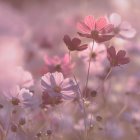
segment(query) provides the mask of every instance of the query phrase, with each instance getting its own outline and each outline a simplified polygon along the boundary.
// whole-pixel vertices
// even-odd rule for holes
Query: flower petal
[[[121,16],[120,15],[116,13],[112,13],[110,16],[110,18],[109,18],[111,23],[115,26],[113,27],[118,27],[121,23]]]
[[[91,31],[89,27],[84,23],[83,22],[79,22],[78,24],[77,22],[77,29],[83,33],[90,33]]]
[[[63,42],[64,40],[64,42],[67,46],[71,46],[71,40],[69,36],[68,35],[64,35]]]
[[[97,19],[95,26],[96,30],[99,31],[105,27],[106,27],[107,23],[107,19],[104,17],[99,17],[101,18]]]
[[[126,54],[127,53],[123,50],[119,50],[121,51],[118,51],[117,56],[119,58],[121,58],[125,56]]]
[[[81,40],[78,38],[73,38],[72,41],[73,46],[79,46],[81,44]]]
[[[54,72],[56,73],[52,73],[50,77],[51,84],[54,86],[59,86],[62,82],[64,79],[63,74],[60,72]]]
[[[93,16],[89,15],[90,16],[86,16],[84,20],[84,23],[91,29],[89,30],[94,30],[95,26],[95,20]]]

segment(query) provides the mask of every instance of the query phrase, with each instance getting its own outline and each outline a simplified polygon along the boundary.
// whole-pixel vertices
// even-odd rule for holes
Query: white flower
[[[109,18],[110,22],[114,25],[114,32],[118,37],[125,38],[133,38],[135,35],[136,34],[136,30],[133,28],[132,27],[129,22],[123,21],[121,20],[121,16],[120,15],[116,13],[112,13]]]

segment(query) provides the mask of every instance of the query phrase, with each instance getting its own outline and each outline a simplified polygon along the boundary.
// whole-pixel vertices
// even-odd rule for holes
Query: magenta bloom
[[[67,35],[65,35],[63,39],[66,45],[70,51],[81,51],[87,49],[88,46],[86,45],[88,44],[80,45],[81,44],[81,40],[77,38],[73,38],[71,41],[71,38]]]
[[[130,62],[130,59],[124,55],[126,55],[126,52],[123,50],[119,50],[116,54],[116,51],[114,47],[112,45],[111,47],[107,49],[107,56],[111,66],[113,66],[113,67],[126,64]]]
[[[77,89],[77,84],[75,84],[75,83],[72,79],[68,78],[64,79],[63,74],[59,72],[54,72],[56,73],[48,73],[43,76],[41,80],[41,84],[44,92],[46,92],[50,95],[48,96],[55,97],[53,98],[59,97],[63,99],[74,99],[76,97]]]
[[[55,71],[61,72],[66,76],[70,74],[72,70],[73,66],[74,68],[74,63],[70,64],[69,57],[68,53],[67,55],[66,53],[64,57],[62,57],[62,58],[57,56],[53,57],[48,57],[46,54],[45,58],[46,70],[45,74],[47,72],[57,72]]]
[[[84,22],[79,22],[77,25],[78,30],[79,28],[80,33],[78,32],[79,35],[83,37],[90,38],[99,43],[110,40],[114,35],[115,34],[112,34],[113,29],[113,25],[108,23],[107,19],[104,17],[100,17],[99,19],[95,20],[93,16],[86,16],[84,20]]]

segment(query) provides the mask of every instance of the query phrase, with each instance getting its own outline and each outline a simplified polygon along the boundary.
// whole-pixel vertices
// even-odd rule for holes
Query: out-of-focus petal
[[[121,30],[119,34],[123,37],[128,38],[133,38],[135,36],[136,32],[137,31],[133,28],[126,30]]]
[[[121,23],[121,16],[120,15],[116,13],[112,13],[110,16],[110,18],[109,18],[111,23],[115,26],[113,27],[118,27]]]

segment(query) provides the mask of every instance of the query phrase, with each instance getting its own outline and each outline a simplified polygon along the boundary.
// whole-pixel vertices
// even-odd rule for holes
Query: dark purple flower
[[[81,44],[81,40],[77,38],[75,38],[71,39],[68,35],[65,35],[63,39],[64,41],[64,42],[70,51],[81,51],[87,49],[88,45],[87,44],[81,45],[79,44]]]
[[[130,62],[130,59],[129,58],[124,55],[126,55],[126,51],[124,50],[119,50],[116,54],[116,51],[114,47],[112,45],[111,47],[107,49],[107,56],[111,66],[113,66],[113,67],[126,64]]]

